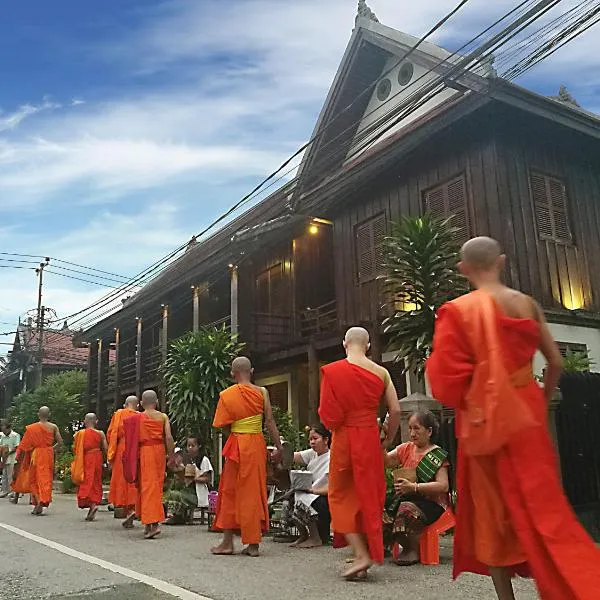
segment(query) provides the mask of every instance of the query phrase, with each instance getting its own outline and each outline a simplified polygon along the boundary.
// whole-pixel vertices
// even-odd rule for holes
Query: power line
[[[201,237],[226,219],[252,198],[262,188],[274,178],[277,174],[288,166],[294,158],[302,153],[319,138],[344,114],[367,93],[371,93],[375,87],[394,67],[392,67],[363,91],[347,106],[340,111],[327,125],[322,128],[304,145],[281,164],[279,168],[268,176],[240,200],[201,231],[196,237]],[[169,261],[188,245],[186,243],[181,246],[149,267],[133,278],[132,283],[138,283],[141,278],[147,277],[155,272],[159,266]],[[437,23],[430,31],[417,42],[401,60],[398,64],[409,54],[415,51],[418,46],[428,37],[437,30],[470,0],[461,0],[457,6]],[[100,304],[100,308],[106,306],[109,301],[115,298],[116,294],[110,297],[104,297],[94,304],[66,317],[68,319],[91,310],[96,305]],[[127,289],[120,289],[121,292],[126,293]]]

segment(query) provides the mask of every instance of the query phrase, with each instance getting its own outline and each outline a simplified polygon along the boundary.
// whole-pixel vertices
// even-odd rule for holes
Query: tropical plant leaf
[[[449,225],[450,219],[440,219],[426,214],[419,217],[405,217],[400,221],[392,224],[390,236],[385,240],[384,268],[387,275],[384,279],[384,287],[386,302],[384,308],[387,315],[383,322],[383,330],[389,334],[388,350],[397,352],[397,361],[403,361],[406,369],[423,376],[425,361],[431,351],[436,312],[443,304],[467,291],[467,284],[456,268],[459,249],[456,239],[457,229]]]

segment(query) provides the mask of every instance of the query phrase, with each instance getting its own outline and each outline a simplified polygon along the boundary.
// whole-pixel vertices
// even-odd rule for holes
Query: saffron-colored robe
[[[136,514],[144,525],[156,524],[164,521],[165,517],[162,499],[166,465],[165,430],[165,419],[156,420],[143,413],[137,413],[124,419],[123,424],[125,435],[125,449],[123,457],[123,464],[125,476],[129,483],[137,482],[137,491]]]
[[[137,489],[135,485],[127,482],[124,475],[123,464],[123,457],[125,449],[125,434],[123,426],[124,419],[130,416],[137,414],[137,411],[128,408],[124,408],[116,411],[113,416],[107,433],[108,449],[107,458],[111,465],[112,469],[109,496],[109,501],[114,507],[119,508],[123,507],[130,508],[136,506],[137,494]]]
[[[17,463],[13,472],[13,480],[11,484],[11,490],[15,493],[20,494],[31,493],[30,477],[31,461],[31,452],[26,452],[18,448],[16,455]]]
[[[74,453],[75,457],[71,469],[72,481],[78,486],[77,499],[79,508],[89,508],[93,505],[97,505],[101,502],[103,493],[102,486],[102,471],[103,465],[102,438],[101,433],[93,429],[84,429],[76,433],[74,437]]]
[[[540,340],[540,326],[535,320],[511,318],[503,315],[491,296],[480,290],[444,306],[439,312],[434,339],[433,353],[427,363],[427,373],[434,397],[456,410],[456,426],[459,443],[457,477],[458,496],[454,556],[454,577],[465,571],[489,575],[487,567],[510,567],[514,573],[534,576],[542,600],[592,600],[598,597],[600,586],[600,553],[578,521],[563,492],[558,475],[558,464],[547,426],[547,406],[543,392],[531,375],[531,364]],[[503,426],[503,408],[494,405],[504,399],[494,394],[498,387],[506,391],[505,401],[522,409],[513,415],[516,422],[526,413],[522,428]],[[502,351],[499,356],[494,349],[495,335]],[[487,446],[494,449],[488,454],[479,452]]]
[[[269,528],[269,517],[267,501],[266,446],[262,430],[262,417],[264,410],[264,399],[260,390],[251,385],[235,385],[221,392],[212,426],[217,428],[232,426],[232,431],[222,451],[225,462],[220,480],[215,525],[217,530],[240,530],[243,544],[260,544],[262,532]],[[235,433],[235,422],[255,418],[255,433]]]
[[[381,564],[384,558],[382,523],[386,489],[383,452],[381,448],[380,435],[377,417],[385,386],[383,380],[375,374],[344,359],[322,367],[322,373],[319,415],[322,422],[332,433],[330,457],[328,501],[332,519],[336,547],[340,545],[340,534],[366,533],[371,559]]]
[[[26,427],[26,431],[17,450],[17,452],[30,452],[29,487],[35,504],[39,503],[46,508],[52,502],[52,490],[54,471],[54,432],[49,430],[40,423],[35,423]]]

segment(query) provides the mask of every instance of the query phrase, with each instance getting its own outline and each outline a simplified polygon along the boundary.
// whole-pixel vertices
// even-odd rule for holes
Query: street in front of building
[[[37,518],[30,515],[30,509],[26,504],[13,505],[5,501],[0,504],[0,556],[2,587],[1,597],[14,600],[61,600],[81,598],[87,600],[169,600],[174,597],[189,600],[278,600],[285,594],[286,600],[333,599],[358,600],[367,594],[382,600],[395,600],[400,597],[422,600],[478,599],[492,597],[493,591],[490,579],[466,574],[456,582],[451,582],[451,539],[446,537],[442,543],[442,564],[437,567],[420,566],[405,568],[387,564],[373,570],[368,582],[349,583],[331,575],[342,572],[346,551],[327,548],[312,550],[296,550],[267,539],[263,548],[263,556],[256,560],[241,556],[217,557],[210,555],[209,548],[219,539],[204,526],[164,527],[161,539],[143,541],[141,527],[126,532],[104,507],[95,523],[84,522],[84,512],[76,509],[74,496],[57,494],[47,516]],[[532,600],[537,598],[533,582],[518,581],[519,600]]]

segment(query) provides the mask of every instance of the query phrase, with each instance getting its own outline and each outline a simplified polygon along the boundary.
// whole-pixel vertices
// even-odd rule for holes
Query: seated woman
[[[173,483],[165,495],[165,501],[167,505],[167,517],[166,524],[173,525],[191,523],[195,508],[208,508],[208,486],[213,484],[213,467],[202,446],[200,436],[187,437],[186,452],[177,452],[172,462],[171,469],[174,473]]]
[[[386,504],[383,520],[384,542],[388,549],[398,542],[401,550],[395,562],[402,566],[417,564],[419,560],[419,540],[422,530],[440,518],[447,508],[449,486],[447,453],[431,441],[437,434],[439,426],[434,415],[428,411],[418,411],[411,415],[408,422],[411,441],[400,445],[386,456],[386,467],[401,467],[398,479],[396,476],[394,487],[396,493]]]
[[[294,453],[294,463],[305,466],[307,471],[312,474],[312,489],[302,491],[296,490],[293,497],[285,503],[283,520],[289,526],[295,526],[300,532],[300,536],[297,541],[293,543],[291,547],[306,548],[318,547],[329,541],[331,518],[327,499],[328,489],[329,459],[329,447],[331,435],[321,423],[311,428],[309,436],[310,449]]]

